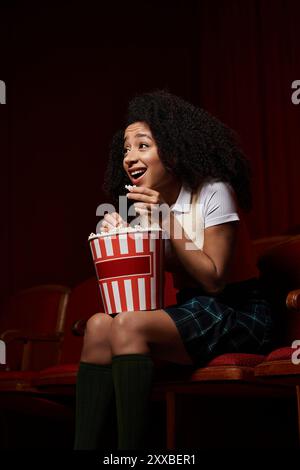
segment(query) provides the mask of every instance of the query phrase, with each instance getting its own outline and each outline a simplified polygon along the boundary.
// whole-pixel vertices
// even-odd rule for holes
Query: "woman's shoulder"
[[[207,180],[200,185],[198,189],[199,198],[203,203],[207,198],[211,198],[211,197],[220,195],[220,197],[228,197],[232,198],[235,194],[234,190],[231,184],[228,182],[219,179],[214,178]]]
[[[202,209],[202,213],[203,215],[205,228],[223,223],[240,219],[238,207],[234,191],[232,187],[229,183],[215,179],[215,180],[206,181],[202,186],[197,199],[197,202]]]

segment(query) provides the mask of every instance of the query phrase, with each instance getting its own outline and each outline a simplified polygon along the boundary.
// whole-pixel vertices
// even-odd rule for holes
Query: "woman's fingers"
[[[141,214],[139,215],[144,215],[148,214],[149,211],[148,210],[146,206],[144,205],[146,204],[140,203],[134,203],[134,205],[136,213]]]
[[[115,227],[116,226],[118,225],[119,221],[116,213],[106,213],[104,217],[104,221],[111,226]]]
[[[110,230],[108,229],[115,228],[121,226],[126,226],[128,225],[121,217],[118,213],[114,212],[115,213],[109,213],[105,214],[104,218],[102,221],[101,225],[105,231]]]

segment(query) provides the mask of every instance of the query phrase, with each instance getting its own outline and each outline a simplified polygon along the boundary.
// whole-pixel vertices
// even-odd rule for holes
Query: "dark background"
[[[300,78],[300,2],[296,0],[213,0],[169,2],[144,1],[123,2],[90,2],[41,5],[25,2],[0,2],[0,78],[7,84],[7,104],[0,107],[1,209],[1,298],[18,289],[42,283],[63,283],[71,286],[95,274],[86,239],[97,223],[96,209],[105,199],[101,189],[111,137],[121,125],[128,101],[134,94],[158,88],[164,88],[206,108],[238,132],[244,149],[252,163],[254,207],[247,220],[252,238],[295,232],[300,224],[299,202],[300,146],[299,133],[300,107],[291,103],[291,83]]]

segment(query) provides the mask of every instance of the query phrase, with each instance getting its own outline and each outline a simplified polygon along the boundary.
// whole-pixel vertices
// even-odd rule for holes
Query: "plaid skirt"
[[[232,284],[228,284],[220,294],[213,296],[207,294],[200,287],[196,289],[183,289],[177,293],[177,304],[164,308],[167,314],[173,319],[179,332],[186,350],[196,366],[203,366],[214,357],[223,353],[236,352],[264,354],[272,348],[273,332],[273,323],[270,303],[266,299],[258,278],[253,278],[248,280]]]

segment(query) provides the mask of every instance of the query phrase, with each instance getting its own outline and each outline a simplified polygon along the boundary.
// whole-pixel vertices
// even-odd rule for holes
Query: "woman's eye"
[[[140,143],[139,146],[139,148],[143,148],[142,149],[146,147],[147,149],[149,146],[149,145],[144,143]],[[123,155],[125,156],[130,149],[128,148],[124,148],[123,151]]]

